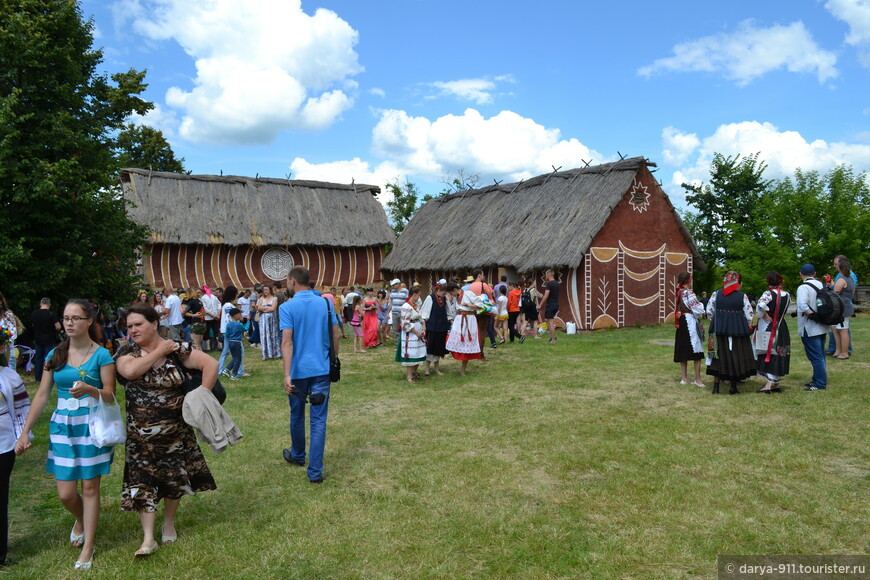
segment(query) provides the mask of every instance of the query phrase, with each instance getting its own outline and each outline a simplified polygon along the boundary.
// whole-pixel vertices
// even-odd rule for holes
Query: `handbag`
[[[96,400],[96,404],[90,407],[88,422],[91,441],[98,447],[105,447],[124,444],[126,440],[126,425],[121,413],[120,406],[113,394],[113,403],[107,403],[100,398]]]
[[[181,390],[185,395],[202,385],[202,371],[198,369],[192,369],[185,367],[176,353],[172,353],[175,363],[182,377],[182,383]],[[226,392],[219,379],[220,378],[216,378],[215,383],[211,391],[221,405],[223,405],[227,396]]]
[[[335,315],[334,314],[330,307],[329,301],[326,297],[327,307],[327,311],[326,326],[330,344],[329,351],[329,356],[330,364],[329,369],[330,383],[340,381],[341,373],[341,362],[336,352],[332,330],[330,323],[330,317]]]
[[[771,338],[771,331],[761,331],[757,330],[755,334],[755,347],[756,351],[761,352],[767,352],[768,348]]]

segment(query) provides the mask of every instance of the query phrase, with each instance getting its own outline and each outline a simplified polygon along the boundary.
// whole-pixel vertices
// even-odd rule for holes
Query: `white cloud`
[[[381,97],[386,97],[386,93],[384,89],[378,87],[374,87],[368,90],[369,94],[370,94]]]
[[[439,96],[452,96],[462,100],[472,101],[478,104],[487,104],[493,102],[493,92],[497,89],[498,83],[511,83],[515,81],[511,75],[503,75],[492,78],[494,79],[485,78],[463,79],[451,81],[436,81],[428,84],[430,86],[439,89]]]
[[[838,75],[836,68],[836,55],[819,47],[801,21],[786,25],[776,25],[766,28],[757,27],[751,19],[740,24],[735,32],[728,34],[718,34],[679,44],[673,48],[674,56],[657,60],[652,64],[641,68],[638,72],[643,76],[672,71],[681,72],[720,72],[727,78],[742,86],[767,73],[782,68],[795,73],[815,73],[821,83]]]
[[[175,40],[196,62],[196,76],[191,90],[175,86],[166,93],[166,103],[185,112],[180,127],[180,135],[192,141],[238,144],[271,142],[280,131],[288,129],[312,130],[327,127],[353,105],[353,94],[358,86],[350,77],[362,71],[354,48],[359,34],[332,11],[319,8],[312,16],[304,13],[300,0],[215,0],[208,2],[189,2],[185,0],[127,0],[123,5],[131,16],[134,30],[153,40]]]
[[[666,127],[662,132],[662,138],[664,147],[663,151],[663,155],[666,162],[672,164],[680,164],[686,161],[691,154],[695,151],[700,144],[700,141],[695,133],[686,134],[673,127]]]
[[[173,111],[165,109],[158,104],[155,104],[154,108],[144,115],[133,113],[130,117],[129,121],[136,125],[143,125],[161,131],[168,140],[176,137],[176,130],[179,124],[178,118]]]
[[[381,203],[385,204],[389,197],[385,192],[385,185],[397,179],[401,181],[406,178],[405,173],[393,163],[388,161],[381,163],[375,167],[371,167],[369,163],[358,158],[347,161],[338,161],[315,164],[297,156],[291,163],[290,168],[293,172],[293,179],[322,181],[346,184],[354,183],[379,186],[382,191],[378,198]]]
[[[493,117],[485,118],[476,110],[469,108],[461,116],[447,115],[431,121],[424,117],[414,117],[401,110],[385,110],[373,131],[373,152],[383,158],[392,160],[410,174],[435,180],[460,169],[473,170],[486,182],[491,178],[517,180],[552,171],[552,166],[568,169],[582,166],[582,159],[598,163],[606,160],[599,153],[589,148],[576,139],[562,139],[559,129],[550,129],[510,111],[503,111]]]
[[[870,0],[829,0],[825,5],[826,9],[836,18],[843,21],[849,25],[849,32],[845,39],[846,43],[858,48],[864,66],[870,67]]]
[[[780,131],[774,124],[751,121],[720,125],[713,134],[703,139],[698,149],[698,154],[692,163],[674,172],[669,193],[673,197],[679,198],[685,194],[679,185],[684,182],[699,183],[709,181],[709,172],[714,152],[729,156],[739,155],[745,156],[759,152],[759,160],[768,164],[764,175],[769,178],[780,178],[793,176],[797,168],[807,171],[814,170],[825,172],[840,164],[851,165],[856,171],[870,171],[870,145],[829,142],[820,139],[808,141],[797,131]]]

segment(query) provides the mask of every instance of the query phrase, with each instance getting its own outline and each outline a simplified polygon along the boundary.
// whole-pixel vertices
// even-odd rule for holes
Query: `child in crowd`
[[[354,334],[354,353],[365,353],[363,346],[363,327],[362,327],[364,312],[364,307],[360,295],[352,293],[350,301],[352,313],[352,317],[350,321]]]
[[[509,333],[508,322],[509,315],[507,309],[508,302],[507,293],[507,287],[503,284],[498,286],[499,295],[497,296],[496,303],[496,332],[500,338],[499,343],[500,345],[505,343]]]
[[[230,354],[232,357],[229,367],[231,381],[240,379],[240,367],[242,360],[242,341],[244,330],[244,326],[241,321],[242,317],[241,311],[237,308],[231,308],[228,313],[231,320],[227,323],[225,330],[225,340],[228,342]]]

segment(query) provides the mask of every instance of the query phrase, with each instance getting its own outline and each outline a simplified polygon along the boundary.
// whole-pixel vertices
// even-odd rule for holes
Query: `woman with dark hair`
[[[278,299],[274,293],[274,287],[268,283],[263,285],[263,292],[257,303],[257,309],[260,313],[260,335],[262,355],[264,360],[275,358],[281,358],[281,339],[279,331],[279,324],[277,312],[278,306]]]
[[[135,556],[146,556],[155,552],[159,545],[153,536],[157,505],[162,498],[165,506],[162,543],[176,542],[175,518],[182,496],[217,488],[197,442],[193,428],[181,417],[185,394],[182,390],[183,378],[177,364],[202,371],[202,386],[212,390],[217,378],[217,362],[209,355],[190,348],[188,343],[162,339],[158,333],[158,315],[154,309],[145,305],[134,305],[126,312],[126,322],[133,343],[121,347],[115,355],[119,375],[125,379],[127,431],[126,458],[121,499],[121,510],[138,512],[143,532],[143,541]]]
[[[681,379],[680,384],[689,384],[688,369],[688,361],[693,361],[695,380],[691,383],[699,387],[704,387],[701,376],[701,361],[704,356],[703,334],[699,331],[700,325],[698,318],[703,315],[704,309],[692,289],[692,275],[688,272],[680,272],[677,279],[674,319],[676,330],[674,352],[674,361],[681,365]]]
[[[190,298],[188,302],[188,309],[183,315],[189,323],[192,343],[192,347],[197,350],[203,350],[202,347],[203,336],[207,330],[204,320],[204,311],[201,299],[204,293],[200,288],[190,287],[187,294]]]
[[[379,345],[385,345],[391,328],[389,311],[391,303],[388,298],[387,291],[382,289],[377,292],[376,300],[378,307],[377,312]]]
[[[57,407],[51,418],[47,470],[55,476],[59,498],[64,507],[76,518],[69,536],[70,545],[82,549],[74,568],[83,570],[91,568],[100,509],[100,480],[102,475],[108,475],[113,457],[114,447],[98,447],[90,443],[89,410],[99,398],[106,402],[113,402],[115,393],[115,364],[108,350],[98,344],[92,307],[88,300],[74,299],[68,302],[64,310],[63,323],[68,338],[47,355],[41,383],[36,393],[22,433],[16,443],[16,453],[20,455],[28,450],[31,444],[27,435],[40,417],[48,402],[52,386],[56,383],[58,392]],[[82,494],[78,492],[78,480],[82,481]]]
[[[855,283],[851,274],[851,263],[845,256],[841,255],[835,258],[835,264],[840,274],[834,284],[833,290],[841,296],[844,306],[843,314],[844,318],[843,322],[831,327],[835,341],[835,351],[832,358],[843,360],[850,358],[849,352],[850,344],[850,320],[854,313],[853,297],[855,293]]]
[[[446,294],[454,288],[455,284],[448,283],[443,285],[437,284],[433,291],[424,301],[420,312],[425,326],[426,346],[426,363],[424,375],[429,377],[431,364],[434,363],[434,370],[436,374],[443,375],[440,369],[440,360],[448,354],[446,347],[447,334],[450,329],[447,313]]]
[[[750,323],[753,316],[753,309],[747,296],[741,292],[742,276],[733,270],[727,273],[723,280],[723,289],[714,293],[708,302],[707,313],[712,320],[709,333],[714,348],[710,354],[706,374],[714,376],[713,394],[718,393],[721,379],[730,382],[729,394],[738,394],[737,383],[756,374],[756,361],[755,354],[751,341]]]
[[[756,309],[756,313],[758,320],[758,332],[771,331],[771,336],[761,350],[756,343],[757,363],[758,373],[765,378],[767,382],[759,392],[769,394],[775,392],[781,392],[780,382],[781,378],[789,373],[790,355],[790,339],[789,330],[786,322],[788,309],[791,301],[790,294],[782,289],[783,278],[778,272],[772,271],[767,274],[768,289],[759,298]]]
[[[414,285],[409,290],[409,295],[401,309],[399,338],[396,351],[396,359],[406,370],[406,378],[409,383],[414,384],[419,376],[418,369],[420,363],[426,361],[426,344],[425,344],[423,323],[420,311],[417,304],[420,294],[420,286]]]

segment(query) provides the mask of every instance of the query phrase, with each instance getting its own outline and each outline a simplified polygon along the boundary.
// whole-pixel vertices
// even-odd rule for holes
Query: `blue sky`
[[[139,122],[161,129],[193,173],[285,177],[380,185],[396,179],[412,181],[425,193],[437,193],[458,170],[479,175],[480,184],[514,181],[550,171],[619,159],[618,154],[647,157],[660,167],[656,175],[677,206],[684,204],[681,182],[705,180],[714,151],[730,155],[760,152],[771,178],[791,175],[795,169],[826,171],[841,162],[870,171],[870,0],[678,1],[655,3],[626,0],[619,3],[420,0],[353,1],[233,0],[82,0],[82,12],[95,20],[97,46],[103,47],[105,72],[147,68],[148,97],[158,108]]]

